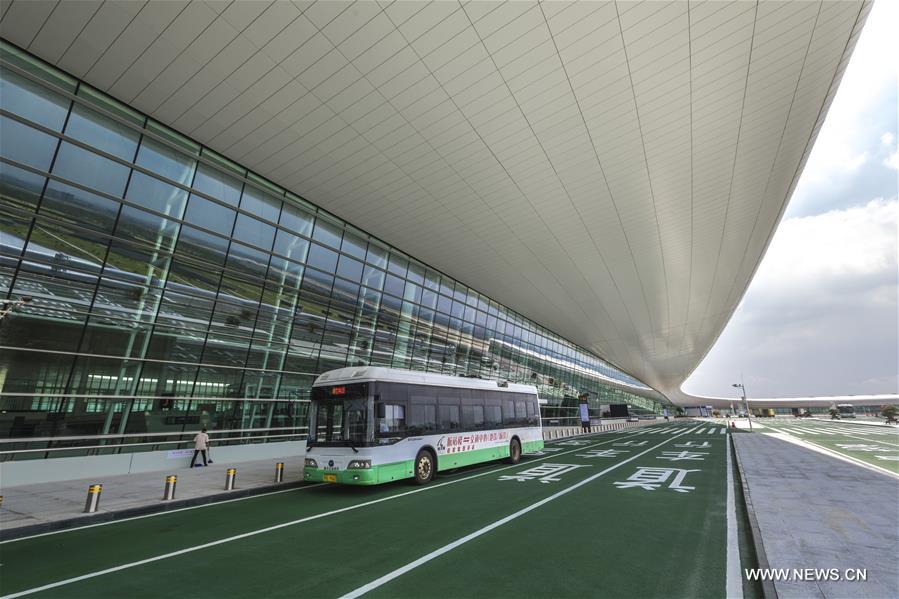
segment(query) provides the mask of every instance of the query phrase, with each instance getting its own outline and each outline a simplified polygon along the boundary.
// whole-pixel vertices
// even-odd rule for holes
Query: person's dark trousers
[[[194,467],[198,454],[202,454],[203,462],[204,466],[208,466],[207,459],[207,454],[206,450],[195,450],[193,457],[190,464],[190,468]]]
[[[582,422],[582,432],[586,432],[587,433],[591,432],[590,428],[590,424],[587,422]]]

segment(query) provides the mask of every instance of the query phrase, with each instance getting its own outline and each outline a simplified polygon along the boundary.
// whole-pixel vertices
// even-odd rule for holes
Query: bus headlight
[[[371,469],[371,460],[351,460],[348,465],[346,469]]]
[[[317,468],[317,462],[313,459],[309,458],[305,458],[305,467],[313,468]]]

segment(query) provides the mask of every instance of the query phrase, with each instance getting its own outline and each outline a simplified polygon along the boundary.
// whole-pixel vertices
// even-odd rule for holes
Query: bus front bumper
[[[375,469],[330,470],[319,468],[306,467],[304,470],[304,480],[308,482],[322,482],[357,485],[369,485],[378,484],[378,474]]]

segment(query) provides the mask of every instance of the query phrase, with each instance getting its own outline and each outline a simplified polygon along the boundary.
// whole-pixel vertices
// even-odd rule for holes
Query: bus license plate
[[[336,474],[324,474],[324,481],[327,482],[337,482],[337,478]]]

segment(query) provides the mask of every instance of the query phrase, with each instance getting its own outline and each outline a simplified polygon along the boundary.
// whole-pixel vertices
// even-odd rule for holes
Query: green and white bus
[[[517,464],[522,454],[540,451],[544,447],[537,390],[532,386],[380,367],[349,367],[326,372],[318,377],[312,386],[309,428],[304,475],[305,480],[362,485],[370,485],[411,478],[419,485],[430,482],[438,471],[504,458]]]

